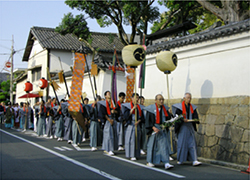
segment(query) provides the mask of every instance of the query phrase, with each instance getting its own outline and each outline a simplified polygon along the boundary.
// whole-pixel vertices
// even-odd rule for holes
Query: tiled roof
[[[164,37],[169,36],[173,34],[177,34],[175,33],[186,31],[190,29],[196,28],[197,26],[190,21],[187,21],[181,24],[176,25],[172,27],[167,28],[163,30],[160,30],[154,33],[147,35],[146,38],[148,40],[152,40],[150,41],[157,39],[163,38]]]
[[[185,46],[191,44],[193,44],[213,39],[219,38],[225,36],[230,36],[230,35],[248,31],[250,30],[250,19],[248,19],[243,21],[239,22],[232,23],[227,25],[208,30],[194,34],[189,35],[181,37],[182,38],[176,38],[171,40],[148,46],[147,47],[147,54],[156,53],[162,50]]]
[[[54,28],[36,27],[32,27],[30,31],[30,32],[25,50],[24,54],[23,61],[28,61],[31,49],[33,45],[34,41],[32,38],[35,37],[43,48],[50,49],[65,50],[70,51],[74,50],[77,51],[81,45],[86,46],[84,47],[88,46],[83,42],[79,41],[77,37],[73,36],[72,34],[68,34],[64,36],[56,32]],[[115,46],[117,51],[120,52],[124,46],[121,42],[117,34],[113,33],[107,33],[91,32],[92,34],[92,38],[93,40],[91,45],[95,48],[99,48],[99,52],[108,53],[113,53],[114,51],[114,44]]]
[[[113,64],[113,58],[114,57],[110,56],[105,55],[107,56],[100,54],[99,54],[95,56],[94,63],[97,64],[98,68],[99,68],[105,71],[106,70],[110,68]],[[118,60],[116,65],[117,67],[121,67],[124,68],[124,66],[125,66],[123,61],[121,57],[118,54]]]

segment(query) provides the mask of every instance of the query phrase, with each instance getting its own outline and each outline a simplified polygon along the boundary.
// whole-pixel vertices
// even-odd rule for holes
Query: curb
[[[198,157],[198,160],[204,162],[211,164],[220,165],[218,166],[223,166],[236,169],[239,170],[244,170],[248,168],[248,166],[234,163],[227,162],[223,161],[208,159],[200,157]]]

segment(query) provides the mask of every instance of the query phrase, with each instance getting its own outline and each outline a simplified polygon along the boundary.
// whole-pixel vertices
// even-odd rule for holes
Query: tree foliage
[[[70,33],[78,37],[78,38],[87,39],[89,38],[90,34],[89,29],[87,25],[87,23],[84,17],[85,16],[81,14],[74,17],[72,13],[69,13],[65,15],[64,16],[61,23],[60,23],[58,27],[56,27],[55,31],[60,33],[63,35],[69,34]]]
[[[215,15],[211,14],[209,11],[204,9],[199,3],[194,0],[191,1],[173,0],[164,1],[166,0],[160,0],[159,3],[160,5],[164,5],[168,11],[165,12],[161,14],[161,20],[158,22],[154,22],[152,29],[151,27],[152,32],[156,32],[156,31],[165,29],[167,27],[172,27],[172,26],[181,24],[187,21],[190,21],[197,25],[197,28],[189,31],[191,33],[198,32],[212,25],[216,20],[217,19]]]
[[[188,1],[178,0],[158,0],[158,4],[166,6],[166,12],[160,15],[158,6],[153,6],[153,3],[157,0],[128,1],[130,0],[102,0],[98,1],[92,0],[66,0],[65,3],[66,4],[73,9],[76,9],[87,14],[89,18],[96,19],[100,27],[107,27],[113,24],[117,27],[120,40],[125,45],[134,42],[136,33],[143,34],[147,34],[148,23],[154,23],[151,29],[154,32],[176,25],[189,21],[193,22],[197,25],[196,29],[189,30],[189,33],[193,33],[201,31],[209,27],[220,20],[225,24],[236,21],[240,21],[249,17],[249,0],[222,0],[218,1],[206,0],[192,0]],[[55,30],[63,35],[71,33],[87,42],[91,44],[90,40],[91,34],[88,29],[86,21],[83,14],[78,15],[75,17],[70,13],[65,15],[61,23]],[[131,28],[130,36],[126,33],[124,27],[129,25]]]
[[[218,1],[202,0],[195,0],[200,4],[204,7],[204,8],[208,10],[220,19],[226,24],[233,22],[240,21],[247,19],[250,17],[250,4],[249,0],[222,0]]]
[[[10,93],[9,95],[10,87],[10,80],[6,80],[8,81],[3,81],[0,86],[0,89],[4,92],[0,92],[0,101],[5,101],[6,103],[8,99],[9,101],[10,97]]]
[[[116,25],[119,35],[121,42],[126,45],[134,41],[136,33],[141,33],[147,34],[148,23],[151,22],[151,23],[159,17],[159,11],[158,7],[153,7],[152,5],[156,0],[142,1],[138,1],[116,0],[108,0],[94,1],[84,0],[80,1],[76,0],[66,0],[65,3],[73,9],[76,9],[85,13],[89,15],[90,18],[96,19],[100,27],[107,27],[112,24]],[[57,26],[57,31],[61,33],[63,28],[68,30],[64,32],[70,33],[74,32],[74,28],[75,24],[79,21],[83,22],[82,18],[73,17],[69,15],[63,18],[62,22],[58,28]],[[131,34],[129,38],[123,26],[130,25],[131,27]],[[79,37],[79,33],[73,33],[76,35]]]

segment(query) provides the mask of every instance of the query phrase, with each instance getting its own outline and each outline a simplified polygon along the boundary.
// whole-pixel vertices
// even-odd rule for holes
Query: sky
[[[61,21],[64,15],[71,11],[75,15],[82,13],[76,10],[73,10],[68,6],[64,3],[64,0],[26,0],[0,0],[0,72],[8,72],[2,68],[5,68],[5,63],[9,60],[11,51],[12,37],[14,41],[14,49],[16,52],[14,55],[14,61],[13,69],[22,68],[27,68],[27,62],[22,62],[22,58],[29,34],[30,28],[34,26],[55,28]],[[107,32],[117,33],[117,29],[115,25],[110,26],[105,28],[100,28],[95,19],[88,18],[87,20],[90,31],[101,32]],[[130,28],[126,26],[125,31],[130,34]],[[164,7],[159,6],[161,12],[164,11]],[[154,5],[158,5],[156,1]],[[86,18],[89,15],[85,15]]]

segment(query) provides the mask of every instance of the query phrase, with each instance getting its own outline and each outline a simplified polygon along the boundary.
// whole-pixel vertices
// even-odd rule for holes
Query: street
[[[81,146],[76,148],[71,145],[66,143],[66,141],[58,142],[54,139],[36,136],[33,131],[22,132],[4,128],[4,125],[1,125],[0,134],[0,153],[1,151],[0,158],[1,163],[0,174],[0,179],[6,180],[7,179],[51,179],[55,180],[60,179],[129,179],[176,179],[183,178],[192,180],[193,179],[221,179],[244,180],[248,180],[250,175],[244,174],[237,170],[227,168],[204,163],[201,166],[193,167],[190,162],[178,166],[176,160],[169,162],[174,165],[174,169],[166,170],[164,169],[163,164],[152,168],[147,166],[146,165],[146,155],[142,155],[138,161],[132,161],[125,158],[125,151],[116,151],[116,156],[108,156],[103,154],[103,151],[99,150],[94,152],[90,152],[89,142],[84,142]]]

